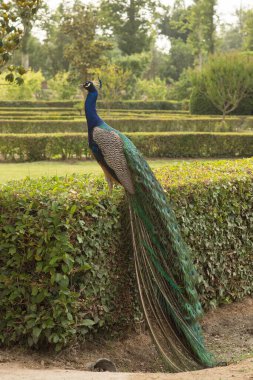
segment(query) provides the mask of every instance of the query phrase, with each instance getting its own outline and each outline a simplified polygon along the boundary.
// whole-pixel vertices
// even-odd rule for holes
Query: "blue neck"
[[[103,121],[97,114],[96,107],[96,103],[98,95],[97,91],[93,91],[95,92],[89,92],[86,99],[85,104],[85,111],[88,127],[89,130],[93,129],[93,128],[102,124],[104,122]]]

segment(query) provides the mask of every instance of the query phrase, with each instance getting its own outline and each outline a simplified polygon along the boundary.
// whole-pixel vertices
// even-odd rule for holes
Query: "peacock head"
[[[82,89],[86,89],[89,92],[97,92],[97,88],[95,87],[99,87],[101,90],[102,84],[102,83],[100,79],[99,78],[98,83],[96,83],[91,81],[87,81],[83,84],[80,85],[81,90]]]

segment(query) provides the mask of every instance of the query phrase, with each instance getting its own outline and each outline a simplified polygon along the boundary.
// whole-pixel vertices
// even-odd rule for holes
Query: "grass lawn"
[[[21,163],[0,163],[0,183],[5,183],[11,180],[18,180],[27,177],[35,178],[43,176],[47,176],[48,177],[57,175],[58,176],[64,176],[69,175],[75,173],[80,174],[87,173],[91,173],[97,175],[102,174],[102,170],[98,164],[94,161],[65,161],[41,161],[43,162]],[[156,168],[164,166],[176,161],[168,160],[149,160],[148,162],[152,168]]]

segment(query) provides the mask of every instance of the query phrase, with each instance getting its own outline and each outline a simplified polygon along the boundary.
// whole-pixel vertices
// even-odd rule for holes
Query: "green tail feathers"
[[[124,135],[120,134],[124,144],[124,150],[133,178],[135,191],[135,195],[128,195],[136,274],[142,306],[152,336],[157,346],[168,365],[170,371],[177,372],[198,369],[215,366],[214,360],[205,347],[200,326],[198,321],[202,314],[202,310],[195,287],[196,275],[189,249],[183,240],[175,217],[167,202],[164,192],[146,162],[135,147]]]

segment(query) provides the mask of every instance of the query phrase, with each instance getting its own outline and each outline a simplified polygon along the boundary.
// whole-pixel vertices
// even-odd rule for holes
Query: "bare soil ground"
[[[135,334],[131,333],[126,339],[86,343],[81,346],[73,346],[68,348],[57,354],[53,352],[37,352],[17,347],[9,349],[0,349],[0,376],[1,374],[1,369],[12,368],[16,370],[19,369],[52,369],[79,370],[85,371],[89,369],[89,365],[100,358],[107,358],[115,362],[118,372],[164,372],[164,367],[148,334],[144,333],[140,334]],[[196,371],[193,379],[208,379],[213,377],[210,371],[214,371],[214,375],[220,371],[219,379],[228,379],[232,378],[249,379],[253,379],[253,298],[247,298],[240,302],[224,306],[216,310],[209,312],[205,317],[203,323],[203,328],[207,346],[214,354],[219,361],[226,361],[234,366],[224,367],[202,371],[199,378]],[[236,368],[241,373],[242,377],[235,377],[234,372]]]

